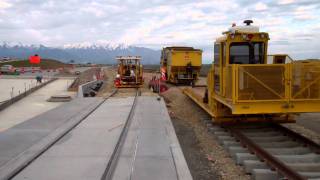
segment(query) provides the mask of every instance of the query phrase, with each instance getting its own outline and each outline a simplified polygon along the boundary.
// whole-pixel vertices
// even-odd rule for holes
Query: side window
[[[222,59],[222,65],[224,66],[226,63],[226,52],[225,43],[221,43],[221,49],[222,55],[221,53]]]
[[[264,44],[262,43],[255,43],[254,46],[254,64],[263,64],[264,62]]]
[[[220,44],[215,43],[214,46],[214,64],[219,65],[220,63],[219,59],[220,55]]]

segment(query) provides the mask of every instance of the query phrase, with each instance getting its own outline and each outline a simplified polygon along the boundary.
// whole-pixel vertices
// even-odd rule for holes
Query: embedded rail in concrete
[[[106,172],[109,162],[114,161],[112,172],[108,178],[116,180],[125,179],[139,180],[158,179],[176,180],[181,179],[188,180],[192,179],[165,105],[163,100],[158,101],[157,98],[141,96],[136,99],[136,107],[133,107],[134,97],[119,98],[111,97],[105,100],[98,98],[79,98],[44,114],[34,119],[27,121],[0,134],[0,168],[1,179],[50,179],[103,179],[107,177]],[[118,150],[118,155],[115,160],[114,152],[120,140],[122,144]],[[121,140],[121,134],[126,127],[127,132]],[[130,118],[132,123],[127,123]]]

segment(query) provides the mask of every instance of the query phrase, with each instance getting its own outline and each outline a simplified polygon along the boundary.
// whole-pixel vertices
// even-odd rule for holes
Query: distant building
[[[4,61],[8,61],[12,59],[9,57],[2,57],[3,58],[0,60]]]

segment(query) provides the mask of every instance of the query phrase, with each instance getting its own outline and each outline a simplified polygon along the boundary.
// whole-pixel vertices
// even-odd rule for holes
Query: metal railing
[[[315,63],[309,62],[311,63],[292,63],[292,74],[291,76],[292,80],[291,95],[291,99],[294,100],[304,100],[309,99],[316,100],[320,100],[320,63],[314,62]]]
[[[237,100],[240,101],[252,100],[250,101],[259,100],[282,100],[287,98],[285,88],[285,81],[287,72],[286,71],[286,65],[282,64],[272,65],[267,65],[241,65],[237,66],[237,74],[236,78],[237,82]]]
[[[233,102],[250,102],[273,101],[288,101],[315,100],[320,100],[320,62],[300,63],[302,62],[292,62],[294,63],[282,64],[248,64],[244,65],[240,64],[236,64],[230,65],[224,68],[224,91],[223,96],[228,100],[233,100]]]

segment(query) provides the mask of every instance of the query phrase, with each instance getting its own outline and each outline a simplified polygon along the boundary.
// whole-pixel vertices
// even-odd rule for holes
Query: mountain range
[[[84,45],[82,44],[77,44],[67,45],[60,47],[51,47],[43,45],[25,45],[21,43],[15,44],[4,42],[0,45],[0,57],[9,57],[15,59],[27,59],[31,55],[38,54],[43,58],[54,59],[59,60],[65,62],[69,62],[72,60],[76,63],[87,63],[112,64],[116,63],[115,58],[117,56],[124,56],[128,55],[135,56],[142,56],[142,64],[159,64],[161,51],[143,47],[131,46],[127,46],[123,44],[113,45],[109,44],[105,45],[89,44]]]

